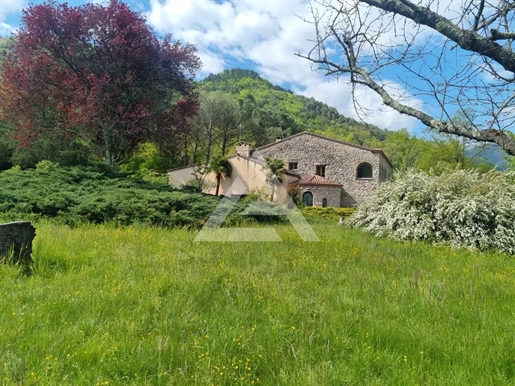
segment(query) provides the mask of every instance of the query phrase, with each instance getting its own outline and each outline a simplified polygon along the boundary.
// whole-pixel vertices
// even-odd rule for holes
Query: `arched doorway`
[[[327,198],[323,198],[322,201],[322,207],[327,207]]]
[[[313,194],[310,192],[305,192],[303,195],[303,201],[306,207],[307,206],[313,206]]]

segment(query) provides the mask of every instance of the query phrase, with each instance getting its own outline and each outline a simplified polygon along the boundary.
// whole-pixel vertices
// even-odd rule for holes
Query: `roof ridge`
[[[304,135],[309,135],[338,143],[352,147],[372,152],[381,154],[388,163],[392,166],[391,162],[381,148],[373,148],[351,143],[340,140],[309,131],[306,130],[299,133],[277,140],[276,141],[259,147],[254,150],[259,150],[267,148],[276,144],[280,142],[286,141],[299,136]]]

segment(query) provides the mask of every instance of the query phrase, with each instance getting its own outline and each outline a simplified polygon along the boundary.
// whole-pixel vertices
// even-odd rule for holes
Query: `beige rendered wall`
[[[261,170],[262,166],[254,161],[243,157],[232,157],[228,159],[233,169],[230,178],[222,178],[219,194],[228,195],[244,195],[257,188],[260,188],[266,185],[266,176],[265,172]],[[209,179],[216,183],[215,174],[209,176]],[[215,188],[212,188],[206,193],[215,194]]]
[[[252,191],[258,189],[265,189],[269,193],[269,187],[266,182],[266,170],[264,170],[262,164],[253,159],[235,156],[228,159],[233,168],[230,178],[226,178],[222,177],[219,192],[220,195],[247,195]],[[193,179],[193,174],[195,170],[195,166],[191,166],[180,169],[173,170],[169,172],[169,180],[171,185],[178,188]],[[287,193],[286,188],[290,182],[297,180],[297,177],[284,174],[282,183],[275,187],[274,196],[274,201],[282,201]],[[205,178],[205,188],[204,192],[210,194],[215,194],[216,190],[216,177],[215,173],[209,173]]]
[[[262,189],[269,191],[269,186],[266,182],[267,173],[262,164],[253,159],[241,157],[231,157],[229,160],[233,168],[232,173],[230,178],[222,178],[219,194],[245,195],[255,190]],[[297,176],[283,175],[282,182],[274,188],[274,201],[282,202],[287,194],[286,188],[290,182],[297,180]],[[207,192],[212,194],[216,193],[214,188]],[[209,177],[215,181],[215,175]]]
[[[194,178],[193,174],[197,165],[193,165],[188,167],[172,170],[168,172],[169,180],[170,185],[176,188],[179,188]]]

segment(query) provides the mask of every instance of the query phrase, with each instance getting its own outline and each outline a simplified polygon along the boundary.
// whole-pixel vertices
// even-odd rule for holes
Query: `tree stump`
[[[14,263],[29,264],[32,262],[31,254],[32,252],[32,242],[36,234],[35,229],[30,222],[24,221],[0,224],[0,261],[9,261]]]

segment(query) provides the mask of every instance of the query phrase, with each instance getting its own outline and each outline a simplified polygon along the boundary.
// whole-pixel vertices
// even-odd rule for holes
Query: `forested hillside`
[[[343,116],[333,107],[274,85],[252,70],[232,69],[210,75],[199,82],[196,77],[201,65],[195,46],[158,38],[140,14],[121,1],[114,0],[106,7],[93,3],[78,7],[69,7],[58,2],[48,2],[30,7],[24,14],[13,55],[3,54],[10,48],[11,38],[0,38],[2,95],[0,99],[0,171],[17,165],[23,169],[35,167],[40,161],[45,160],[65,166],[104,165],[136,175],[159,172],[191,164],[201,164],[212,168],[234,152],[234,145],[240,141],[246,141],[257,147],[306,130],[352,143],[383,149],[396,169],[416,168],[440,172],[457,168],[480,168],[485,170],[502,163],[502,159],[485,158],[481,147],[463,138],[437,134],[416,137],[401,127],[389,131]],[[449,118],[458,122],[465,118],[458,115]],[[133,33],[135,25],[141,30],[137,35]]]
[[[274,85],[252,70],[236,69],[230,69],[218,74],[211,74],[199,83],[200,88],[205,91],[218,91],[233,95],[249,106],[253,111],[253,116],[259,118],[262,128],[271,127],[280,127],[284,136],[307,130],[355,143],[365,145],[370,145],[378,140],[383,140],[388,136],[389,132],[371,124],[363,123],[341,115],[336,109],[314,99],[295,94],[288,90]]]
[[[6,38],[0,38],[0,50],[2,50],[6,48],[8,41],[8,39]]]
[[[244,134],[250,135],[242,138],[249,140],[258,146],[273,141],[277,137],[285,137],[305,130],[312,131],[352,143],[383,149],[396,169],[419,168],[423,170],[433,170],[439,172],[447,169],[476,167],[484,170],[503,165],[502,159],[492,157],[499,152],[485,152],[483,147],[463,139],[458,139],[453,136],[433,134],[428,138],[413,137],[406,129],[401,128],[397,131],[390,131],[343,116],[336,109],[314,99],[295,94],[288,90],[272,84],[253,71],[240,69],[230,69],[218,74],[211,74],[198,84],[202,92],[213,93],[219,98],[223,95],[229,95],[238,100],[246,117],[241,120]]]
[[[3,60],[3,56],[2,54],[4,50],[5,52],[8,48],[9,39],[7,38],[0,38],[0,67]]]

